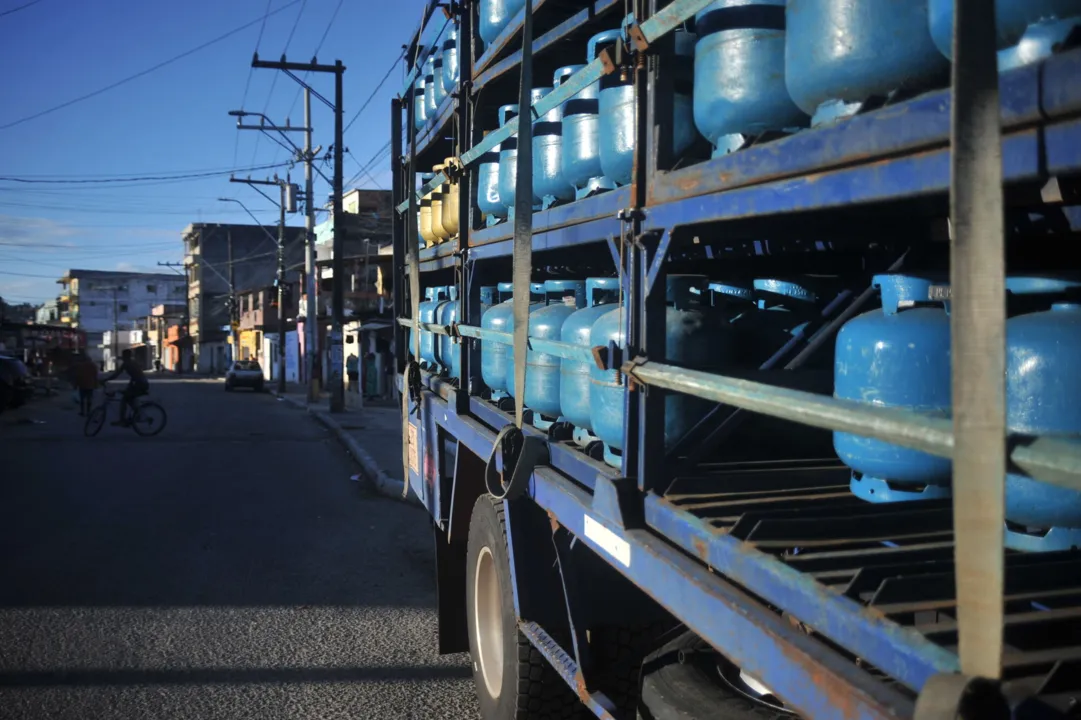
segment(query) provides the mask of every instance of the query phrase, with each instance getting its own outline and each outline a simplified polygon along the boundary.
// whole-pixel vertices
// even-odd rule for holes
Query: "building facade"
[[[63,286],[58,300],[59,322],[84,331],[86,337],[87,353],[97,362],[104,362],[104,332],[139,329],[155,305],[182,302],[185,294],[185,277],[174,274],[142,273],[72,269],[57,281]]]
[[[235,295],[272,284],[277,274],[277,226],[195,223],[186,227],[182,234],[185,247],[185,263],[188,275],[188,331],[191,339],[192,365],[189,369],[199,373],[215,374],[224,372],[232,356],[232,349],[228,342],[232,323],[238,321],[233,304]],[[286,268],[302,267],[304,260],[304,228],[286,227],[284,253]]]

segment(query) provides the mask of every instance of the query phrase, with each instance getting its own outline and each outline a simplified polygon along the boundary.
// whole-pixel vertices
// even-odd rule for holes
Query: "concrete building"
[[[136,329],[155,305],[182,302],[185,294],[185,277],[173,274],[143,273],[70,269],[57,282],[63,286],[58,301],[60,322],[85,331],[88,355],[97,362],[104,361],[104,335],[106,331]]]
[[[223,374],[232,355],[229,345],[231,293],[241,293],[272,284],[276,275],[277,263],[277,226],[193,223],[182,232],[188,277],[188,330],[192,363],[183,370],[201,373]],[[285,263],[293,276],[304,263],[304,228],[287,226],[285,236]]]
[[[39,325],[60,325],[60,305],[59,301],[55,299],[45,301],[40,307],[35,309],[35,323]]]

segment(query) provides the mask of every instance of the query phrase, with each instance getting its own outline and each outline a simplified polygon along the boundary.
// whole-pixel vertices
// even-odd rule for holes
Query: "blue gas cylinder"
[[[449,25],[442,42],[442,84],[444,93],[448,95],[455,92],[459,78],[458,29],[456,25]]]
[[[950,322],[948,312],[948,287],[929,276],[890,274],[875,276],[873,282],[881,291],[882,307],[856,316],[842,327],[835,341],[834,397],[884,407],[899,407],[939,417],[951,416]],[[855,495],[870,502],[889,502],[944,497],[950,495],[951,461],[874,439],[834,432],[834,447],[840,459],[853,470],[850,488]]]
[[[792,99],[812,120],[815,125],[852,114],[871,98],[884,97],[899,89],[917,90],[948,82],[948,64],[937,50],[930,36],[927,18],[927,0],[788,0],[786,10],[785,82]]]
[[[481,157],[478,163],[478,207],[485,214],[487,224],[491,225],[508,217],[507,205],[503,201],[499,191],[500,169],[500,153],[510,140],[495,146]],[[501,127],[516,117],[518,113],[518,105],[514,104],[503,105],[497,110]]]
[[[513,217],[516,193],[517,172],[518,140],[517,134],[501,143],[499,166],[499,192],[500,200],[504,205],[508,217]],[[550,87],[532,88],[530,95],[530,101],[531,105],[552,91]],[[539,209],[540,203],[534,186],[534,196],[533,201],[534,209]],[[508,117],[507,121],[518,116],[516,111],[513,116]]]
[[[478,12],[478,32],[486,47],[494,42],[514,17],[521,11],[525,4],[524,0],[480,0]]]
[[[562,120],[566,102],[545,114],[533,125],[533,172],[534,194],[542,199],[542,207],[547,208],[557,203],[573,200],[575,195],[575,189],[564,177],[562,171],[562,153],[563,139]],[[559,87],[584,65],[571,65],[557,69],[553,78],[554,87]]]
[[[599,141],[600,162],[603,174],[620,186],[631,183],[636,133],[636,108],[633,75],[628,74],[626,80],[621,80],[619,72],[604,75],[600,80],[599,115],[600,120]],[[673,98],[673,154],[677,156],[691,145],[696,135],[691,87],[681,88],[677,86]],[[672,33],[676,55],[691,58],[694,54],[694,35],[680,27]]]
[[[807,126],[807,117],[792,101],[784,82],[785,60],[785,0],[716,0],[696,15],[695,28],[696,36],[693,108],[696,127],[714,146],[714,157],[739,149],[752,137],[770,131],[785,131]]]
[[[666,284],[666,338],[664,362],[692,369],[715,370],[730,362],[733,350],[729,326],[712,313],[704,296],[707,280],[703,275],[669,275]],[[593,366],[590,370],[590,421],[593,431],[605,444],[604,459],[610,465],[620,468],[623,439],[625,377],[613,370],[600,370]],[[674,445],[714,405],[708,401],[685,394],[672,392],[665,396],[665,443],[668,448]],[[607,347],[612,342],[625,347],[623,324],[625,317],[618,306],[602,314],[592,326],[589,345]]]
[[[563,357],[561,364],[559,393],[561,414],[565,421],[575,426],[574,439],[581,445],[587,445],[593,438],[590,417],[590,365]],[[591,344],[591,331],[598,318],[612,309],[611,305],[620,300],[620,284],[618,278],[587,278],[586,283],[585,307],[569,315],[564,322],[560,334],[562,342],[589,348]]]
[[[1011,311],[1023,306],[1022,314],[1012,314],[1006,325],[1006,379],[1007,425],[1010,433],[1051,437],[1074,442],[1081,440],[1081,377],[1076,368],[1077,357],[1081,357],[1081,305],[1078,301],[1077,291],[1081,283],[1054,278],[1009,277],[1006,284]],[[1015,550],[1050,551],[1081,547],[1081,492],[1040,482],[1018,473],[1008,473],[1006,479],[1006,546]]]
[[[481,317],[491,307],[499,301],[498,298],[499,293],[498,286],[482,286],[480,289],[480,301]]]
[[[611,179],[604,177],[600,162],[599,117],[599,103],[600,81],[596,81],[566,102],[563,107],[562,131],[563,135],[561,168],[564,179],[575,188],[575,198],[580,199],[600,190],[610,190],[616,187]],[[593,36],[588,43],[586,60],[590,63],[603,48],[614,43],[620,36],[620,30],[609,30]]]
[[[443,61],[442,39],[437,40],[437,48],[433,57],[433,76],[432,81],[434,100],[434,106],[436,109],[432,116],[436,115],[438,110],[447,96],[446,90],[444,89],[443,80],[444,71],[443,66]]]
[[[425,80],[423,67],[418,74],[413,86],[413,120],[416,130],[421,130],[427,122],[428,116],[425,100]],[[423,52],[423,46],[418,51]]]
[[[481,341],[481,373],[482,379],[491,392],[493,400],[506,396],[507,380],[507,345],[490,341]],[[506,333],[506,325],[513,319],[513,308],[511,302],[513,291],[513,283],[506,282],[497,284],[497,289],[499,302],[483,313],[481,321],[482,328]]]
[[[524,405],[534,412],[534,426],[545,429],[560,416],[560,379],[561,357],[533,350],[528,350]],[[585,282],[574,280],[549,280],[544,283],[546,305],[531,313],[529,324],[529,338],[560,340],[563,323],[574,312],[585,305]],[[511,397],[516,397],[512,383],[508,383],[508,391]],[[507,356],[513,364],[514,352],[510,351]]]
[[[438,354],[439,365],[452,377],[457,376],[460,365],[457,345],[449,335],[441,335],[439,339]],[[457,322],[459,313],[460,304],[458,296],[458,287],[449,285],[449,299],[441,304],[437,309],[438,324],[442,326],[447,327]]]
[[[547,307],[547,299],[545,283],[530,283],[530,303],[529,310],[531,314]],[[505,378],[506,394],[512,398],[515,394],[513,389],[514,379],[514,353],[512,345],[505,345],[504,348],[506,365]],[[504,324],[503,331],[513,336],[515,325],[512,305],[511,310]]]
[[[483,382],[491,391],[491,398],[497,400],[507,396],[507,384],[513,380],[508,374],[508,345],[491,341],[481,343],[481,369]],[[498,302],[482,315],[481,328],[509,333],[513,331],[513,283],[506,282],[497,284]],[[530,290],[531,311],[544,307],[544,283],[533,283]]]
[[[1002,71],[1041,60],[1049,56],[1057,45],[1063,42],[1074,28],[1081,24],[1081,2],[1077,0],[996,0],[995,5],[998,47],[998,69]],[[939,51],[948,59],[952,59],[953,0],[929,0],[929,19],[931,35]]]
[[[419,304],[419,319],[421,323],[435,324],[439,321],[437,313],[439,306],[448,298],[448,289],[445,285],[426,289],[426,301]],[[420,361],[433,365],[437,362],[434,333],[422,330],[420,338]]]
[[[430,55],[423,64],[424,86],[424,101],[426,117],[429,121],[436,116],[437,106],[435,92],[434,55]]]
[[[755,364],[761,364],[777,353],[782,353],[802,336],[811,318],[819,315],[818,305],[820,298],[816,286],[823,282],[809,277],[790,278],[758,278],[753,281],[757,311],[742,323],[754,340],[755,352],[759,353]]]

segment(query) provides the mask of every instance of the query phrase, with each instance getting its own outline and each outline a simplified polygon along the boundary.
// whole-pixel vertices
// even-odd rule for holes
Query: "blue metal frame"
[[[534,472],[529,491],[530,498],[611,565],[714,646],[725,648],[731,659],[780,694],[787,704],[808,717],[843,720],[877,718],[895,720],[912,716],[912,702],[905,694],[893,689],[810,636],[647,530],[627,530],[607,518],[613,513],[604,493],[591,494],[554,470],[539,469]],[[468,418],[453,413],[445,401],[426,391],[421,412],[482,458],[490,453],[496,434]],[[545,647],[566,679],[573,679],[566,650],[545,642]],[[629,562],[625,564],[611,554],[611,540],[626,545]],[[600,532],[586,532],[586,517],[592,525],[604,527]]]
[[[933,675],[958,671],[958,655],[893,614],[829,585],[813,572],[814,553],[783,558],[744,532],[757,516],[751,512],[727,529],[687,509],[667,485],[683,481],[665,466],[662,399],[641,386],[626,394],[623,468],[614,469],[530,426],[522,433],[547,440],[550,462],[535,471],[527,495],[561,526],[703,638],[809,718],[908,718],[913,712],[909,691],[919,692]],[[950,185],[951,91],[940,90],[674,171],[663,171],[652,136],[644,143],[647,167],[632,186],[533,214],[533,252],[605,243],[625,282],[625,360],[641,355],[663,363],[663,288],[669,253],[685,239],[674,230],[693,225],[946,196]],[[1000,76],[1004,183],[1036,187],[1052,177],[1081,174],[1081,52],[1078,48]],[[421,457],[439,458],[439,435],[444,432],[484,459],[491,454],[496,432],[514,421],[514,415],[471,393],[477,373],[464,369],[458,383],[424,372],[420,429]],[[477,230],[463,221],[461,240],[421,251],[421,271],[460,269],[459,288],[478,293],[472,269],[512,255],[512,222]],[[522,53],[507,51],[524,20],[524,10],[463,76],[473,78],[471,94],[518,68]],[[1041,438],[1012,450],[1011,459],[1025,472],[1076,474],[1072,449],[1056,439]],[[561,648],[538,623],[522,621],[521,628],[573,689],[580,677],[572,648]],[[596,15],[621,7],[617,0],[597,0],[534,40],[534,53],[548,52]],[[650,44],[705,4],[707,0],[677,0],[639,26]],[[607,70],[599,58],[533,106],[540,115],[596,80]],[[470,139],[458,155],[466,167],[515,131],[512,123],[483,137],[470,122]],[[479,341],[507,342],[509,335],[482,332],[473,313],[459,327],[461,352],[479,360]],[[429,150],[460,107],[451,97],[417,137],[417,153]],[[938,527],[927,547],[892,549],[939,564],[950,549],[952,529]],[[416,472],[408,475],[438,524],[443,508],[438,481],[431,489]],[[530,341],[547,353],[584,360],[587,351],[557,342]],[[581,691],[584,704],[604,718],[611,703],[602,695]],[[902,692],[852,662],[849,652],[908,688]],[[872,581],[882,569],[856,566],[851,587]],[[843,649],[843,653],[789,623],[794,619]],[[834,467],[822,469],[827,487],[848,471]],[[663,113],[652,90],[649,101],[650,124]],[[930,423],[938,433],[952,441],[948,423]],[[704,492],[682,496],[687,502],[708,503]],[[418,197],[443,181],[440,175],[418,192]],[[810,507],[799,493],[793,498],[801,512]],[[547,0],[534,0],[534,10],[551,9]],[[786,477],[784,467],[770,468],[771,477]],[[613,543],[627,551],[629,562],[613,551]],[[462,36],[462,54],[470,53],[469,37]],[[474,197],[463,184],[463,201]],[[709,492],[728,492],[720,484]]]

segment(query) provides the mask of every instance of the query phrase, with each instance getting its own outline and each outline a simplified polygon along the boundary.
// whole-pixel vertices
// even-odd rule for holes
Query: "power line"
[[[76,250],[81,246],[70,244],[60,244],[15,242],[0,240],[0,246],[37,249],[35,248],[46,248]],[[109,248],[141,247],[146,246],[149,243],[132,243],[128,244],[111,244]],[[166,241],[170,244],[174,241]]]
[[[0,18],[14,13],[30,7],[39,3],[42,0],[32,0],[24,4],[11,9],[0,13]]]
[[[334,24],[335,19],[345,0],[339,0],[326,27],[322,36],[313,53],[313,58],[317,57]],[[290,117],[302,92],[303,88],[298,86],[295,96],[286,114],[286,118]],[[310,75],[310,71],[306,71],[304,77],[305,81]],[[278,154],[275,153],[275,160]]]
[[[368,106],[385,83],[399,62],[404,56],[404,49],[401,54],[395,60],[382,79],[379,83],[345,127],[343,133],[348,131],[361,114]]]
[[[283,55],[287,54],[290,45],[305,9],[308,0],[302,0],[302,4],[291,29],[283,51]],[[274,73],[273,76],[270,89],[263,109],[262,114],[266,116],[278,79],[279,73]],[[253,151],[251,163],[254,164],[262,135],[257,133],[255,147]]]
[[[267,4],[262,23],[260,29],[255,48],[256,55],[260,48],[261,42],[265,29],[270,7],[272,0],[267,0]],[[249,64],[249,71],[246,80],[240,108],[244,107],[250,87],[254,67]],[[233,164],[236,165],[239,146],[240,129],[238,128],[235,135]]]
[[[101,88],[50,108],[24,117],[4,125],[0,126],[0,130],[8,129],[26,122],[43,116],[96,96],[160,69],[179,60],[231,37],[256,24],[262,22],[265,17],[278,13],[302,0],[292,0],[286,4],[262,17],[249,22],[226,33],[158,64]]]
[[[216,171],[198,172],[183,174],[141,176],[114,178],[87,178],[47,179],[31,177],[0,176],[0,181],[34,184],[102,184],[124,182],[141,182],[203,178],[230,175],[240,172],[246,172],[283,167],[292,164],[291,162],[283,162],[250,167]]]

